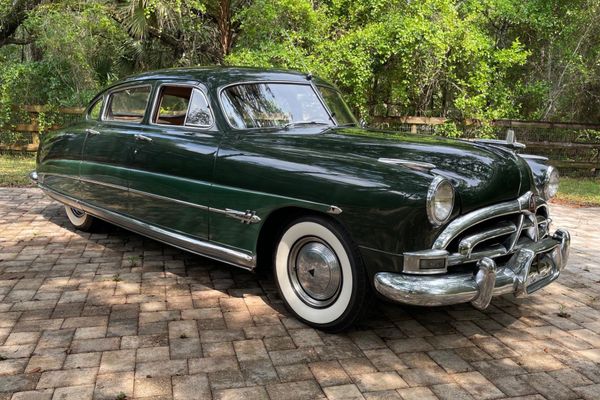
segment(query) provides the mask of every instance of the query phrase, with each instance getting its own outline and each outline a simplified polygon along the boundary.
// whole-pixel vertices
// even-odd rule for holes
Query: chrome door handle
[[[135,134],[135,139],[141,141],[152,142],[152,138],[145,136],[141,134]]]
[[[99,135],[100,133],[99,131],[92,129],[89,128],[85,130],[86,132],[87,133],[91,135]]]

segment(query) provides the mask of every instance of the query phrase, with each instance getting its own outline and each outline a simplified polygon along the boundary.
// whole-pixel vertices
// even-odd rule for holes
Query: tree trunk
[[[11,9],[6,16],[0,16],[0,47],[9,44],[27,44],[12,38],[12,36],[27,17],[27,13],[43,1],[41,0],[15,0]]]
[[[221,59],[224,59],[230,52],[232,44],[232,40],[233,34],[231,20],[231,4],[230,0],[220,0],[218,7],[218,21],[219,39],[221,47]]]

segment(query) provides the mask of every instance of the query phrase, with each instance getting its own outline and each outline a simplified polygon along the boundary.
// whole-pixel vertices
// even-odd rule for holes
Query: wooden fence
[[[513,129],[516,133],[517,140],[526,145],[526,152],[549,157],[552,165],[571,172],[575,171],[577,174],[596,175],[600,170],[600,124],[593,124],[566,122],[507,120],[506,120],[496,120],[489,122],[500,138],[504,138],[507,129]],[[395,116],[377,116],[372,119],[376,126],[393,128],[408,127],[412,133],[418,133],[426,128],[430,129],[452,121],[445,118],[433,117]],[[595,132],[594,138],[582,140],[573,133],[587,131]],[[473,128],[481,125],[479,120],[464,120],[464,126]],[[560,131],[571,134],[563,135],[554,134]],[[543,131],[547,131],[547,135],[535,135]],[[546,136],[545,140],[541,140],[535,136]],[[566,135],[569,140],[564,140]]]
[[[552,164],[560,168],[595,175],[600,169],[600,139],[580,140],[576,137],[564,141],[564,135],[549,135],[544,141],[530,136],[531,131],[549,130],[553,133],[558,130],[562,130],[566,132],[589,131],[599,132],[595,137],[600,138],[600,124],[567,123],[561,122],[507,120],[495,120],[490,123],[497,130],[500,136],[506,129],[514,129],[517,133],[517,139],[526,145],[529,153],[549,156]],[[48,107],[35,105],[19,106],[19,110],[24,111],[29,114],[29,122],[15,125],[11,130],[18,132],[31,134],[31,138],[28,144],[9,145],[0,144],[0,150],[21,151],[36,151],[39,143],[39,127],[38,122],[40,113],[49,111]],[[434,117],[394,116],[377,116],[372,119],[375,126],[382,127],[401,127],[415,133],[425,130],[431,130],[450,121],[444,118]],[[58,113],[62,115],[74,115],[81,114],[84,108],[59,108]],[[465,120],[464,124],[468,127],[475,127],[481,124],[476,120]],[[59,126],[53,126],[49,130],[59,128]]]
[[[36,152],[39,144],[39,136],[40,128],[38,122],[40,113],[50,111],[48,107],[37,105],[26,105],[17,107],[17,110],[24,111],[29,114],[29,122],[17,124],[9,130],[32,135],[28,144],[7,145],[0,143],[0,150],[19,151],[32,152]],[[79,115],[83,113],[84,109],[85,108],[69,107],[57,109],[58,113],[62,115]],[[60,126],[53,126],[49,129],[51,130],[60,128]]]

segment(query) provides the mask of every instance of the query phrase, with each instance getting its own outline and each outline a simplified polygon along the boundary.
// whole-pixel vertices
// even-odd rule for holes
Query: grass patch
[[[28,174],[35,169],[35,153],[27,153],[23,154],[11,153],[0,153],[0,187],[33,186],[29,179]]]
[[[566,203],[581,206],[600,206],[600,179],[588,178],[579,178],[561,177],[559,189],[559,192],[555,200],[559,203]]]

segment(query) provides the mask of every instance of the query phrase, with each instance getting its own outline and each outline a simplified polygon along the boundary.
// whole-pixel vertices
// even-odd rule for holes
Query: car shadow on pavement
[[[271,318],[293,318],[279,297],[270,271],[251,272],[178,249],[103,221],[95,226],[93,233],[78,231],[69,222],[61,206],[56,205],[45,208],[42,213],[43,217],[52,223],[79,236],[82,243],[107,256],[102,268],[95,273],[109,277],[119,274],[119,284],[124,285],[129,278],[138,283],[142,275],[155,276],[157,280],[170,277],[177,289],[188,288],[190,293],[201,291],[219,291],[223,299],[235,299],[254,298],[253,302],[272,309]],[[413,336],[434,335],[479,334],[487,337],[486,331],[471,321],[487,320],[484,327],[493,331],[511,327],[512,322],[523,315],[519,308],[527,299],[514,299],[511,295],[494,298],[488,310],[480,311],[468,304],[443,307],[418,307],[396,304],[376,296],[375,302],[361,319],[347,332],[357,332],[376,329],[381,340],[389,340]],[[198,301],[193,301],[194,307],[205,307]],[[296,326],[305,326],[295,319]],[[144,283],[153,284],[141,278]],[[397,330],[398,326],[403,326],[402,330]],[[233,309],[229,312],[240,312]],[[211,328],[218,327],[215,323]],[[172,261],[173,267],[167,261]],[[208,305],[215,305],[214,301]]]

